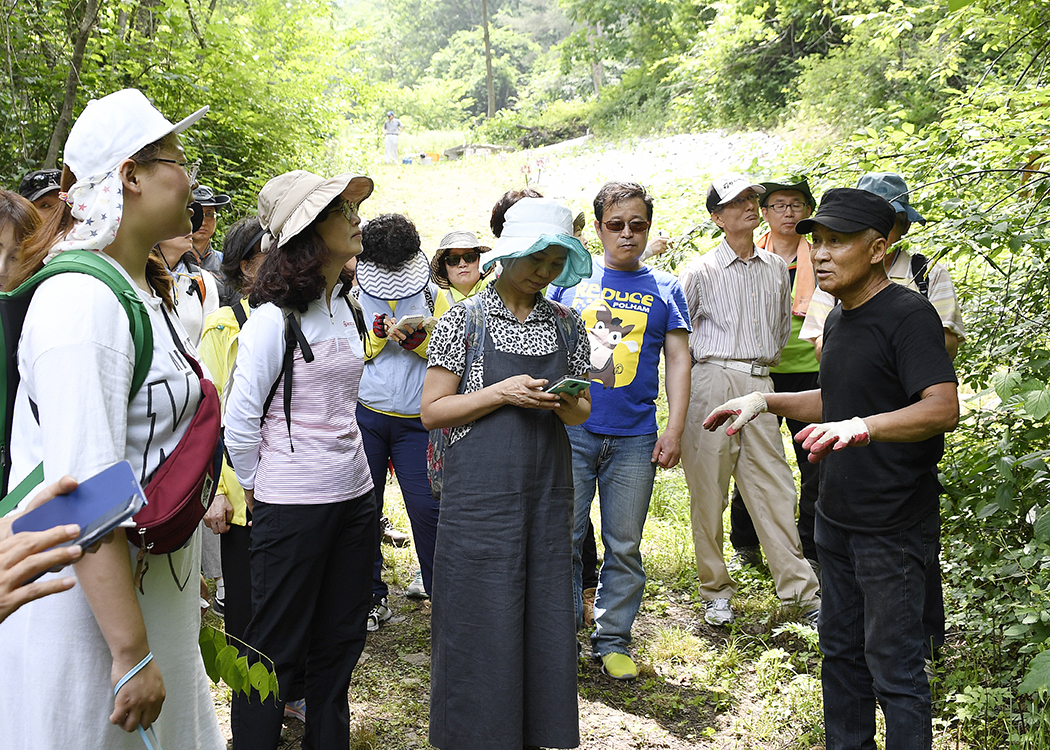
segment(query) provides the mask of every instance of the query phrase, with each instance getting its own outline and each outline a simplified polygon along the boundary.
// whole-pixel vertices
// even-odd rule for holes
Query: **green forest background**
[[[185,135],[186,147],[216,190],[249,197],[277,172],[306,167],[322,173],[370,168],[381,148],[380,128],[386,110],[395,109],[409,134],[435,151],[466,141],[530,147],[587,133],[609,139],[710,130],[772,129],[797,144],[769,176],[805,174],[816,188],[853,184],[862,171],[899,171],[915,191],[911,202],[929,219],[916,248],[950,267],[963,305],[968,335],[957,362],[966,412],[942,462],[944,563],[951,635],[948,663],[937,687],[939,722],[972,747],[1050,748],[1050,386],[1048,231],[1050,0],[719,0],[340,0],[134,0],[5,0],[0,25],[0,171],[11,188],[27,170],[57,164],[69,125],[89,99],[126,87],[139,87],[172,121],[207,103],[211,114]],[[692,185],[690,211],[699,221],[700,190]],[[486,73],[486,37],[490,51],[491,98]]]

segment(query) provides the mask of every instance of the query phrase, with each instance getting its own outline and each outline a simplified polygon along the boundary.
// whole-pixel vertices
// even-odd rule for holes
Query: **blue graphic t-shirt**
[[[550,298],[579,310],[586,328],[591,352],[591,417],[582,425],[592,433],[625,436],[643,435],[657,432],[655,401],[659,393],[659,360],[667,332],[676,329],[690,330],[687,304],[677,278],[669,273],[645,267],[631,273],[608,269],[596,262],[592,275],[571,289],[551,288]]]

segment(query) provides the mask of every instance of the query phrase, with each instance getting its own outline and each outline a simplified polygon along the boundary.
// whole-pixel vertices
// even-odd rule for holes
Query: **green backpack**
[[[71,272],[87,274],[102,281],[110,287],[126,311],[136,354],[129,400],[133,398],[144,382],[152,362],[153,348],[153,335],[151,323],[145,305],[135,290],[118,270],[97,254],[82,250],[72,250],[58,255],[15,290],[0,293],[0,349],[4,361],[0,368],[0,422],[3,432],[0,448],[0,468],[3,472],[0,487],[0,517],[10,512],[28,492],[43,481],[43,464],[38,465],[15,489],[8,493],[11,468],[11,443],[14,405],[19,382],[18,361],[18,347],[26,314],[34,293],[41,282],[57,274]]]

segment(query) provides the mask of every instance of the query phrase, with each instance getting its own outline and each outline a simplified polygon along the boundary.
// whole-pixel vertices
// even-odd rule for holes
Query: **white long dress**
[[[202,392],[186,360],[177,352],[158,298],[140,290],[152,322],[155,350],[145,386],[127,403],[135,355],[125,312],[110,289],[99,280],[69,272],[42,283],[27,313],[19,354],[20,383],[15,412],[12,486],[43,459],[48,484],[67,473],[82,479],[119,460],[127,458],[143,483],[175,446],[192,417]],[[89,750],[142,750],[139,734],[126,732],[107,721],[113,706],[110,652],[79,586],[29,604],[0,624],[0,747],[4,750],[52,750],[74,748]],[[200,533],[173,555],[152,556],[139,599],[151,648],[164,680],[166,699],[154,729],[164,750],[220,749],[224,746],[198,647]],[[40,425],[27,408],[30,398],[39,406]],[[185,331],[173,315],[174,328],[185,342]],[[128,544],[130,565],[138,550]]]

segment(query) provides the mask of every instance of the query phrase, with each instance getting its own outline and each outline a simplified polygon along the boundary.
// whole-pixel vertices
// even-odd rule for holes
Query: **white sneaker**
[[[406,589],[406,597],[412,599],[426,599],[430,597],[426,592],[422,577],[421,570],[417,570],[411,582]]]
[[[734,620],[734,614],[728,598],[716,598],[716,599],[706,602],[704,612],[704,621],[710,625],[717,626],[721,626],[729,624]]]
[[[375,632],[379,630],[380,624],[391,619],[392,615],[392,611],[388,605],[387,596],[373,601],[373,606],[368,615],[366,626],[368,632]]]

